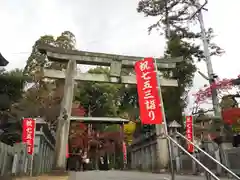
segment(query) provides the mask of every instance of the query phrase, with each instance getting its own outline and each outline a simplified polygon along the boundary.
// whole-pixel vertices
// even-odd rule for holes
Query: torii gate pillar
[[[60,115],[58,119],[56,138],[55,153],[55,162],[54,164],[56,169],[62,169],[62,170],[66,168],[66,147],[68,144],[68,138],[70,122],[71,113],[73,97],[74,97],[74,77],[76,73],[76,61],[74,60],[69,60],[66,72],[66,76],[64,88],[64,95],[61,104]]]

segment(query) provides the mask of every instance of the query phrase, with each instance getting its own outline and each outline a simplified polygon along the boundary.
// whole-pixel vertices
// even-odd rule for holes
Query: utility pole
[[[212,65],[210,51],[209,52],[209,47],[208,40],[206,34],[206,30],[204,24],[203,16],[202,11],[207,3],[207,0],[204,5],[200,5],[198,1],[196,5],[198,9],[197,11],[193,16],[197,15],[197,17],[199,21],[201,32],[202,39],[203,43],[204,53],[207,70],[209,83],[210,85],[211,86],[215,81],[216,76],[215,76]],[[217,94],[217,89],[215,88],[211,88],[212,94],[212,100],[213,108],[215,116],[219,117],[221,116],[220,112],[218,99]]]
[[[214,86],[213,88],[212,85],[215,81],[216,76],[214,73],[211,60],[211,55],[209,49],[209,42],[207,38],[206,31],[204,24],[203,16],[202,12],[203,8],[205,10],[207,9],[204,8],[207,3],[207,0],[205,0],[205,2],[202,6],[198,1],[196,5],[198,9],[194,15],[193,16],[197,15],[197,17],[199,21],[201,32],[202,39],[203,43],[204,53],[206,65],[207,69],[208,77],[207,76],[210,85],[212,97],[212,102],[214,113],[215,116],[221,118],[221,114],[218,99],[218,95],[217,90]],[[220,161],[220,154],[219,149],[215,152],[215,156],[218,161]],[[217,173],[220,174],[221,172],[221,168],[218,164],[217,169]],[[211,179],[210,175],[207,173],[206,172],[206,177],[207,179]]]

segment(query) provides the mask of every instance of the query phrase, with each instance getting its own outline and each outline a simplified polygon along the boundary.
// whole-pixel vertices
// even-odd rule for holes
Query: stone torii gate
[[[135,75],[122,75],[122,69],[133,69],[136,61],[143,59],[143,57],[139,57],[118,55],[92,52],[73,50],[67,50],[47,45],[40,45],[38,50],[42,53],[46,54],[49,61],[53,61],[61,63],[67,63],[67,67],[66,71],[55,70],[51,69],[43,69],[43,73],[44,77],[58,79],[65,79],[64,94],[61,104],[60,116],[59,116],[56,136],[55,169],[65,169],[66,165],[66,147],[68,139],[69,129],[70,122],[74,88],[75,81],[85,81],[102,82],[124,84],[136,84],[136,80]],[[77,72],[77,64],[93,65],[100,66],[106,66],[110,67],[110,75],[102,74],[97,74]],[[157,63],[158,67],[161,71],[172,69],[176,67],[176,63],[183,61],[182,57],[177,58],[163,59],[157,59]],[[178,83],[176,79],[166,79],[161,77],[161,86],[170,86],[177,87]],[[162,132],[160,126],[155,126],[158,133]],[[168,154],[161,152],[161,158],[168,156]],[[162,150],[160,148],[167,148],[165,147],[158,147],[158,152]],[[159,137],[158,145],[159,145],[161,140]]]

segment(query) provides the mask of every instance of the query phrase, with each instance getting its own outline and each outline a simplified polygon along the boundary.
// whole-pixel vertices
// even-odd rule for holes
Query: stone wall
[[[157,166],[157,160],[156,139],[152,137],[149,137],[132,145],[129,149],[129,153],[131,156],[131,160],[129,166],[130,169],[134,169],[144,171],[148,171],[157,172],[160,170]],[[237,174],[240,174],[240,148],[235,148],[221,149],[221,147],[214,147],[212,142],[206,142],[205,144],[208,148],[204,147],[212,157],[216,159],[217,154],[218,152],[218,148],[220,148],[221,162],[223,164]],[[200,174],[205,172],[203,168],[196,163],[187,155],[179,151],[178,157],[174,156],[175,157],[174,161],[177,173],[182,174]],[[199,161],[213,172],[218,173],[220,172],[221,175],[226,176],[226,172],[220,168],[219,172],[219,166],[204,154],[197,152],[193,154]],[[178,161],[175,160],[178,159]]]
[[[128,150],[131,157],[130,156],[131,161],[129,165],[127,166],[131,169],[135,169],[143,171],[155,171],[158,169],[157,166],[157,157],[156,153],[157,151],[156,140],[153,134],[148,137],[145,137],[145,138],[139,141],[135,141]]]
[[[13,147],[0,142],[0,157],[1,161],[0,166],[0,177],[4,177],[13,175],[18,176],[29,174],[28,169],[30,158],[27,154],[26,151],[26,147],[24,144],[18,143],[20,144],[15,144]]]
[[[223,153],[224,153],[223,156],[223,163],[233,171],[238,174],[240,174],[240,147],[236,148],[233,148],[224,150]]]
[[[0,143],[0,177],[13,176],[30,176],[31,166],[32,156],[28,155],[26,145],[22,143],[17,143],[12,146],[7,145],[1,142]],[[54,142],[52,142],[54,138],[51,134],[47,133],[50,131],[46,124],[37,123],[37,126],[35,134],[34,148],[33,165],[33,169],[32,173],[34,177],[35,176],[48,172],[52,171],[54,152]]]

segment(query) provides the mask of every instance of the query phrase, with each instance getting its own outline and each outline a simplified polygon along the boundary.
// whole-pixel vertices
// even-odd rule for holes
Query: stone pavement
[[[70,172],[69,175],[69,179],[67,180],[169,180],[167,179],[171,180],[170,176],[166,174],[157,174],[141,172],[125,171],[88,171],[86,172]],[[178,175],[177,177],[176,175],[176,180],[205,180],[205,177],[201,176],[182,176]],[[219,178],[222,180],[227,180],[227,178]]]
[[[59,175],[60,176],[46,175],[38,177],[28,177],[18,178],[15,180],[171,180],[171,179],[170,175],[166,174],[158,174],[142,172],[126,171],[88,171],[84,172],[69,172],[69,176]],[[176,175],[176,176],[175,180],[205,180],[205,177],[201,176],[193,176],[187,175],[189,176],[183,175]],[[222,180],[230,180],[227,178],[219,178]]]

